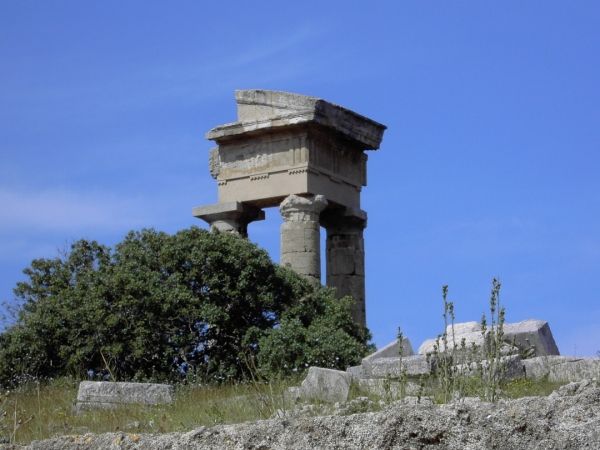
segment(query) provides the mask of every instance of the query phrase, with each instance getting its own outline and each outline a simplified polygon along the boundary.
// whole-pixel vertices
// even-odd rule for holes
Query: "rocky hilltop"
[[[455,450],[507,449],[600,449],[600,384],[596,381],[585,380],[564,385],[547,397],[528,397],[515,400],[504,400],[492,405],[471,397],[445,405],[436,405],[408,397],[377,412],[315,417],[287,417],[234,425],[221,425],[209,428],[202,427],[189,432],[157,435],[145,434],[110,433],[98,435],[64,436],[33,443],[25,447],[0,445],[1,450],[16,449],[72,450],[79,449],[340,449],[449,449]]]

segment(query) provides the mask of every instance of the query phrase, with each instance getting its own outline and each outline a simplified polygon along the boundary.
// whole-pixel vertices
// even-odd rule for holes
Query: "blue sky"
[[[0,299],[9,300],[23,268],[35,257],[52,257],[83,236],[113,245],[129,230],[150,227],[171,232],[200,223],[191,216],[191,206],[216,202],[216,188],[207,170],[209,143],[203,136],[209,128],[235,119],[234,89],[252,88],[284,90],[320,97],[347,107],[388,125],[380,151],[369,153],[369,183],[361,197],[370,222],[366,231],[368,324],[378,346],[392,340],[399,324],[415,346],[441,329],[441,285],[449,284],[459,320],[478,320],[487,305],[491,279],[496,275],[503,282],[502,297],[509,321],[537,318],[548,320],[563,354],[591,355],[600,349],[600,232],[600,59],[600,5],[595,1],[411,2],[306,1],[300,2],[12,1],[2,0],[0,12]],[[250,225],[251,238],[278,259],[279,212],[269,209],[266,221]]]

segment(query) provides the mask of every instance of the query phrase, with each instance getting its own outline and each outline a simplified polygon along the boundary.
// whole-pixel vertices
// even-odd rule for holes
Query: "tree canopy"
[[[30,377],[41,378],[69,375],[81,377],[103,374],[121,380],[175,380],[192,376],[204,381],[216,381],[245,378],[251,368],[267,375],[297,371],[309,365],[343,368],[358,361],[368,349],[368,331],[354,324],[351,318],[348,299],[336,300],[330,290],[312,285],[291,271],[272,263],[267,253],[245,239],[222,233],[210,233],[195,226],[172,235],[148,229],[129,233],[113,250],[94,241],[78,240],[66,255],[50,259],[36,259],[24,270],[26,281],[18,283],[14,291],[21,305],[17,321],[0,335],[0,385],[15,384]]]

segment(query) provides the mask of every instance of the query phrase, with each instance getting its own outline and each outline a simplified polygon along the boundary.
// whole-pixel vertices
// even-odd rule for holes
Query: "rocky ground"
[[[434,405],[429,402],[416,403],[416,398],[408,398],[390,405],[380,411],[354,414],[317,417],[291,416],[251,423],[200,428],[189,432],[158,435],[141,435],[121,433],[111,433],[99,435],[63,436],[33,443],[25,447],[0,445],[1,450],[26,449],[186,449],[433,449],[511,449],[600,449],[600,386],[598,382],[581,381],[565,385],[547,397],[533,397],[503,401],[493,404],[482,402],[476,399],[466,399],[445,405]]]

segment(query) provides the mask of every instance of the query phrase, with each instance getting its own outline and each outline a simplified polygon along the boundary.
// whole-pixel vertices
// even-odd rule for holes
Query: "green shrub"
[[[352,298],[336,299],[330,289],[319,289],[303,298],[295,305],[283,313],[280,326],[264,333],[259,340],[258,365],[263,375],[270,377],[276,375],[288,375],[305,369],[311,366],[342,369],[357,363],[368,353],[374,350],[374,347],[366,345],[370,335],[367,330],[357,325],[352,319],[350,311]]]
[[[213,233],[194,227],[172,235],[148,229],[130,233],[113,249],[85,239],[75,242],[66,256],[52,259],[36,259],[24,272],[28,280],[17,284],[15,295],[22,305],[16,323],[0,335],[0,385],[17,384],[30,378],[45,378],[68,375],[80,378],[90,375],[123,380],[179,380],[184,377],[208,381],[241,379],[248,375],[248,362],[261,353],[261,344],[272,349],[277,339],[291,340],[286,333],[305,336],[300,352],[309,355],[302,362],[327,357],[339,362],[337,368],[359,360],[366,347],[367,331],[358,329],[352,324],[346,302],[336,302],[330,292],[315,287],[291,271],[273,264],[267,253],[246,240],[229,234]],[[259,359],[270,373],[272,369],[266,348]],[[289,324],[301,324],[300,331]]]

